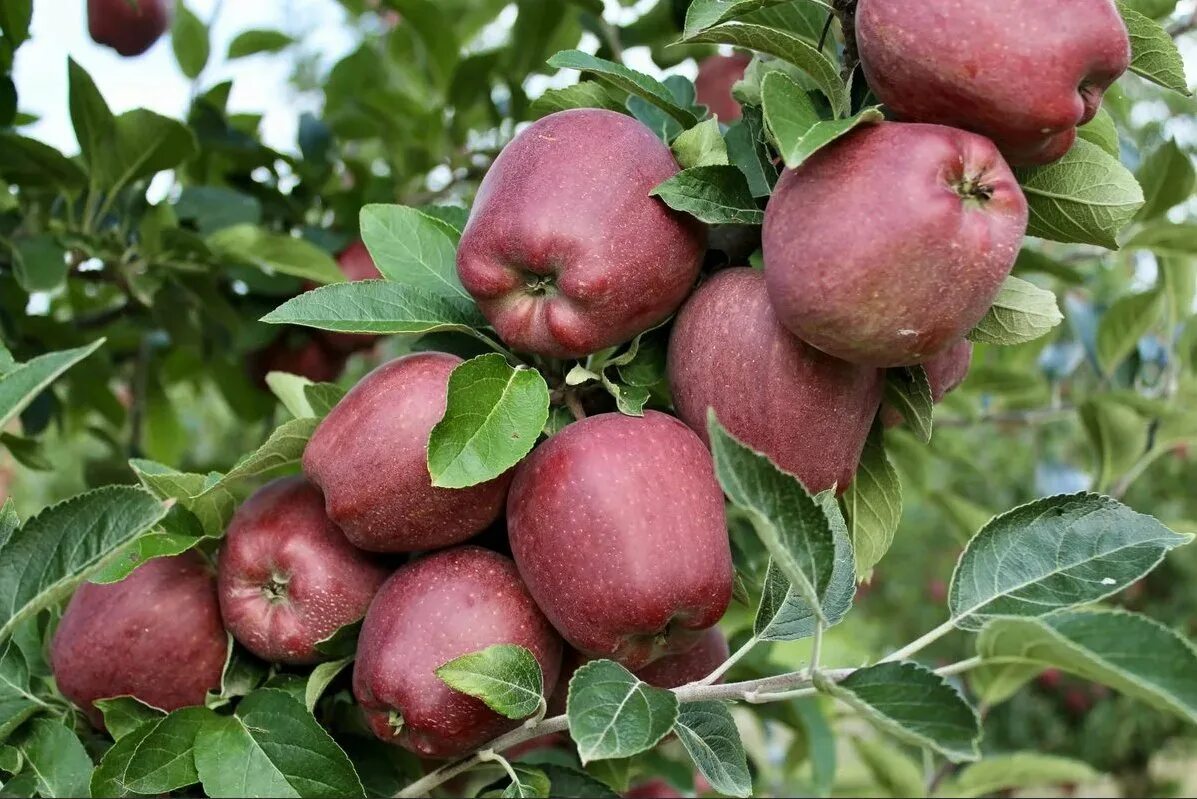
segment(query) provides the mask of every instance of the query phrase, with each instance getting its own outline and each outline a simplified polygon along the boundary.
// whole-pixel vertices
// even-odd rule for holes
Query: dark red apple
[[[861,128],[816,153],[797,170],[785,170],[769,203],[763,229],[763,252],[769,297],[780,321],[795,335],[824,352],[850,362],[882,367],[912,365],[936,356],[962,339],[985,315],[1014,262],[1027,227],[1028,205],[1011,171],[991,141],[975,134],[942,126],[885,122]]]
[[[680,421],[650,410],[641,418],[612,413],[590,417],[565,428],[540,446],[518,467],[508,503],[508,528],[513,554],[529,591],[563,637],[585,655],[614,659],[635,670],[662,656],[690,648],[705,629],[719,621],[731,598],[732,570],[723,499],[710,456],[700,439]]]
[[[193,551],[178,556],[152,559],[139,566],[124,581],[103,585],[85,583],[75,592],[54,635],[50,655],[52,670],[60,692],[83,710],[95,726],[103,728],[102,713],[92,704],[98,699],[128,695],[157,708],[168,711],[204,703],[208,691],[219,689],[229,641],[222,625],[214,575],[204,558]]]
[[[966,378],[972,360],[973,346],[971,341],[964,339],[946,351],[922,364],[927,376],[933,403],[938,403],[949,393],[957,388]],[[903,419],[901,412],[887,405],[883,411],[883,418],[886,426],[894,426],[902,423]]]
[[[549,115],[532,124],[506,146],[482,181],[458,249],[457,264],[461,281],[503,340],[517,350],[558,358],[576,357],[624,342],[670,316],[693,287],[705,250],[706,228],[685,214],[674,212],[649,192],[680,170],[668,147],[646,126],[628,115],[600,109],[574,109]]]
[[[752,59],[751,55],[738,53],[731,55],[715,55],[706,58],[700,63],[695,81],[696,99],[699,104],[707,106],[720,122],[728,124],[742,117],[740,103],[732,96],[732,87],[742,79],[746,70]]]
[[[87,0],[89,35],[98,44],[109,46],[125,57],[137,56],[147,51],[169,27],[173,10],[173,0]]]
[[[656,687],[672,689],[701,680],[710,674],[727,660],[730,654],[727,638],[718,627],[710,627],[689,650],[675,654],[665,656],[634,672],[637,677],[647,683]]]
[[[692,295],[676,318],[668,353],[668,374],[677,414],[706,442],[708,408],[713,408],[721,423],[737,438],[768,457],[782,469],[798,477],[812,493],[836,486],[842,491],[851,482],[881,398],[882,371],[835,359],[800,341],[780,324],[769,301],[763,274],[749,268],[733,268],[717,273]]]
[[[381,279],[382,276],[364,243],[360,240],[352,242],[337,258],[338,266],[349,282],[357,281]],[[368,334],[339,333],[328,331],[319,331],[319,335],[327,347],[334,352],[347,355],[373,347],[379,337]]]
[[[480,700],[453,690],[434,673],[440,666],[460,656],[499,644],[514,644],[527,648],[540,664],[545,685],[556,683],[561,659],[562,642],[530,596],[511,559],[479,547],[467,546],[442,551],[403,566],[383,585],[369,608],[360,634],[353,680],[354,692],[375,734],[384,741],[396,743],[424,757],[446,758],[462,754],[520,723],[493,712]]]
[[[339,378],[347,361],[345,355],[326,348],[319,337],[297,342],[285,334],[256,355],[250,365],[251,375],[257,385],[265,389],[265,378],[270,372],[277,371],[298,375],[314,382],[332,382]]]
[[[427,464],[427,447],[430,431],[445,413],[449,375],[462,359],[449,354],[429,352],[405,356],[378,367],[358,383],[324,419],[308,443],[303,460],[305,474],[323,491],[328,515],[354,546],[374,552],[406,552],[439,548],[464,541],[492,523],[502,512],[511,474],[465,489],[433,488]]]
[[[1130,62],[1130,46],[1126,28],[1112,0],[1008,0],[999,4],[986,0],[860,0],[856,14],[856,40],[865,76],[876,95],[901,119],[960,127],[992,138],[1012,164],[1044,164],[1064,156],[1076,139],[1076,127],[1090,121],[1100,107],[1105,90],[1126,71]]]
[[[269,483],[248,499],[232,518],[221,551],[218,567],[218,583],[222,615],[227,628],[242,645],[264,660],[289,664],[315,663],[324,658],[313,647],[341,627],[363,618],[375,592],[391,572],[389,568],[350,544],[325,513],[323,495],[302,477],[288,477]]]

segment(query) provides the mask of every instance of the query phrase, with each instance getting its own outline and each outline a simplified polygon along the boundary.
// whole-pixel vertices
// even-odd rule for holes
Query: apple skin
[[[265,379],[270,372],[277,371],[298,375],[314,382],[331,382],[338,379],[345,366],[346,356],[325,347],[321,339],[313,338],[298,342],[292,341],[289,335],[284,335],[253,356],[249,367],[254,383],[265,390],[267,386]]]
[[[711,407],[730,434],[768,457],[783,470],[798,477],[812,493],[836,486],[842,491],[850,484],[881,399],[884,372],[833,358],[800,341],[780,324],[769,301],[763,274],[750,268],[732,268],[717,273],[694,293],[677,316],[670,341],[667,361],[669,381],[677,414],[707,443],[707,410]]]
[[[860,0],[856,14],[856,40],[865,76],[877,97],[901,119],[941,124],[970,130],[992,138],[1013,165],[1049,164],[1065,154],[1076,139],[1076,127],[1090,121],[1100,107],[1105,90],[1129,67],[1130,47],[1126,28],[1112,0],[1009,0],[998,5],[987,0],[935,0],[913,3],[908,0]]]
[[[562,642],[521,582],[515,563],[506,557],[478,547],[466,546],[440,551],[403,566],[391,576],[375,596],[361,629],[353,678],[353,690],[373,731],[381,740],[398,744],[422,757],[445,758],[461,755],[520,723],[497,714],[477,699],[452,689],[435,674],[435,670],[454,658],[498,644],[514,644],[527,648],[539,662],[546,686],[556,683],[561,662]],[[396,735],[390,721],[393,712],[402,716],[402,726]]]
[[[701,680],[710,674],[727,660],[730,654],[727,638],[718,627],[712,627],[705,631],[695,644],[687,651],[663,657],[634,672],[638,678],[655,687],[673,689]]]
[[[147,560],[121,582],[104,585],[83,583],[74,594],[55,633],[50,650],[51,667],[60,692],[83,710],[96,728],[104,729],[102,713],[93,704],[94,700],[127,695],[166,711],[204,703],[208,691],[219,689],[228,647],[228,638],[222,624],[214,576],[207,562],[198,553],[188,552],[181,555]]]
[[[338,266],[349,282],[381,279],[382,276],[364,243],[359,240],[352,243],[337,256]],[[328,349],[336,353],[347,355],[357,352],[371,349],[380,337],[369,334],[340,333],[329,331],[318,331],[318,334]]]
[[[678,419],[649,410],[640,418],[611,413],[593,416],[570,425],[542,444],[518,467],[508,502],[508,528],[513,555],[529,591],[567,642],[587,656],[614,659],[630,669],[640,668],[659,657],[689,649],[705,629],[720,620],[731,598],[733,575],[722,491],[716,479],[710,455],[698,437]]]
[[[732,87],[742,79],[747,68],[751,61],[751,55],[738,53],[731,55],[716,55],[705,58],[699,65],[695,83],[697,104],[705,105],[720,122],[729,124],[741,118],[742,112],[740,104],[732,95]]]
[[[310,664],[325,659],[313,646],[341,627],[363,618],[374,594],[392,570],[350,544],[325,513],[321,492],[301,477],[288,477],[268,483],[240,506],[230,522],[218,561],[218,588],[224,625],[241,644],[263,660],[288,664]]]
[[[973,350],[973,343],[965,338],[939,355],[921,364],[927,376],[933,403],[938,403],[949,393],[957,388],[965,379],[971,365]],[[888,405],[883,409],[883,421],[887,427],[899,425],[904,421],[901,412]]]
[[[427,464],[427,447],[430,431],[445,413],[449,375],[462,360],[451,354],[429,352],[405,356],[383,364],[360,381],[323,420],[308,443],[302,462],[306,475],[324,494],[327,514],[355,547],[374,552],[408,552],[440,548],[464,541],[493,523],[502,512],[512,472],[466,490],[433,487]]]
[[[777,317],[793,334],[824,352],[850,362],[881,367],[905,366],[926,361],[958,342],[983,318],[1013,265],[1026,230],[1028,215],[1027,202],[1011,171],[991,141],[975,134],[943,126],[885,122],[858,129],[820,151],[798,169],[783,172],[766,211],[762,237],[767,289]]]
[[[87,0],[89,34],[96,43],[108,46],[124,57],[138,56],[147,51],[169,27],[173,10],[173,0],[138,0],[136,10],[128,0]]]
[[[463,284],[502,339],[515,350],[558,358],[579,357],[626,341],[668,317],[679,306],[694,284],[705,250],[707,228],[693,218],[671,210],[650,191],[680,170],[669,149],[646,125],[626,115],[602,109],[574,109],[551,114],[532,124],[503,149],[481,184],[458,250],[457,269]]]

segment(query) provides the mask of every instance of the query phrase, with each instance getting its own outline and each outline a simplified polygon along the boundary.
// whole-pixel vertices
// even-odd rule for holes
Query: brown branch
[[[855,28],[855,19],[858,0],[832,0],[832,7],[840,19],[842,32],[844,40],[844,62],[842,72],[845,82],[849,79],[859,62]]]

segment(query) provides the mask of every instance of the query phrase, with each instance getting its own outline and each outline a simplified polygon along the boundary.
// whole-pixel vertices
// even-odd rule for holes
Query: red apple
[[[508,528],[513,554],[529,591],[563,637],[585,655],[615,659],[630,669],[640,668],[659,657],[689,649],[704,630],[719,621],[731,598],[732,569],[722,492],[714,474],[711,457],[699,438],[681,422],[660,412],[648,411],[641,419],[613,413],[590,417],[565,428],[540,446],[518,467],[508,504]]]
[[[482,181],[458,250],[457,267],[462,282],[502,339],[514,349],[557,358],[577,357],[620,344],[667,318],[681,303],[694,284],[705,250],[705,227],[650,195],[651,189],[680,171],[668,147],[646,126],[628,115],[600,109],[574,109],[549,115],[531,125],[506,146]]]
[[[96,43],[109,46],[125,57],[137,56],[147,51],[169,27],[173,10],[173,0],[87,0],[89,34]]]
[[[751,55],[738,53],[731,55],[716,55],[705,58],[699,65],[695,85],[697,102],[708,107],[713,115],[727,125],[741,117],[741,107],[732,94],[732,88],[744,75],[745,71],[752,59]]]
[[[713,672],[727,660],[730,654],[727,638],[718,627],[710,627],[688,651],[665,656],[634,672],[637,677],[647,683],[656,687],[672,689],[701,680]]]
[[[299,342],[294,341],[290,336],[284,335],[255,355],[250,365],[251,376],[256,384],[266,388],[265,378],[270,372],[277,371],[298,375],[314,382],[331,382],[337,380],[343,371],[346,359],[344,355],[327,349],[318,337]]]
[[[424,757],[447,758],[467,752],[520,723],[493,712],[481,701],[452,689],[434,673],[440,666],[460,656],[502,643],[526,647],[540,664],[545,685],[556,684],[561,657],[561,641],[524,587],[513,561],[499,554],[469,545],[435,553],[400,568],[381,588],[371,605],[361,630],[353,679],[354,692],[375,734],[384,741],[396,743]]]
[[[323,658],[313,647],[341,627],[363,618],[375,592],[390,573],[390,569],[351,545],[324,512],[324,500],[319,491],[301,477],[277,479],[259,490],[235,512],[228,529],[219,558],[218,583],[222,615],[227,628],[242,645],[264,660],[290,664],[315,663]]]
[[[631,787],[621,795],[626,799],[679,799],[685,796],[672,785],[660,777],[651,779]]]
[[[178,556],[152,559],[139,566],[123,581],[104,585],[84,583],[74,594],[55,633],[50,652],[51,667],[60,692],[85,712],[94,725],[103,729],[103,716],[93,703],[98,699],[127,695],[166,711],[204,703],[208,691],[219,689],[228,647],[227,635],[222,625],[214,575],[203,557],[192,551]]]
[[[445,353],[420,353],[399,358],[381,366],[362,379],[323,420],[308,443],[303,460],[305,474],[323,491],[328,515],[354,546],[374,552],[406,552],[433,549],[464,541],[493,523],[502,511],[511,474],[465,489],[433,488],[427,464],[427,447],[430,431],[445,413],[449,375],[462,359]]]
[[[668,375],[678,416],[707,441],[707,409],[713,407],[721,423],[738,439],[766,455],[782,469],[798,477],[812,493],[836,486],[843,491],[851,482],[881,398],[882,371],[835,359],[801,342],[780,324],[768,299],[764,275],[750,268],[733,268],[718,273],[695,292],[677,316],[668,351]]]
[[[933,358],[962,339],[985,315],[1014,262],[1027,226],[1028,205],[1012,173],[992,143],[981,136],[942,126],[886,122],[858,129],[815,154],[798,169],[784,172],[767,207],[763,231],[763,250],[768,294],[779,319],[793,334],[830,355],[856,363],[884,367],[911,365]]]
[[[864,73],[875,94],[899,117],[914,122],[936,123],[971,130],[993,139],[1012,164],[1045,164],[1065,155],[1075,140],[1077,127],[1091,120],[1100,106],[1105,90],[1126,71],[1130,62],[1130,46],[1126,28],[1112,0],[1007,0],[999,4],[985,0],[860,0],[856,14],[856,40]]]

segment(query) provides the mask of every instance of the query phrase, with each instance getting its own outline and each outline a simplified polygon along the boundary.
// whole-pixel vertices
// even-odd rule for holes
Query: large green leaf
[[[480,699],[493,710],[509,718],[520,719],[531,715],[545,704],[543,678],[539,664],[531,652],[521,646],[501,644],[455,658],[436,669],[436,674],[452,688]]]
[[[681,706],[674,731],[697,767],[715,791],[723,795],[738,797],[752,796],[752,780],[748,768],[744,748],[734,721],[726,705],[719,702],[698,702]]]
[[[559,69],[574,69],[591,73],[595,78],[620,90],[634,94],[663,111],[687,129],[694,126],[699,120],[692,112],[679,105],[667,87],[652,77],[613,62],[590,55],[579,50],[571,50],[558,53],[548,60],[549,66]]]
[[[576,745],[583,764],[597,760],[629,757],[652,748],[673,729],[678,716],[678,702],[674,692],[649,686],[618,664],[608,660],[596,660],[581,666],[570,681],[567,702],[567,712],[570,734]]]
[[[0,131],[0,176],[15,184],[28,187],[43,186],[55,187],[72,194],[80,192],[87,185],[87,173],[74,162],[52,147],[34,139],[21,136],[11,131]]]
[[[207,725],[216,723],[219,717],[210,709],[203,707],[188,707],[173,712],[169,715],[151,718],[119,737],[115,745],[106,752],[92,777],[91,788],[94,796],[124,796],[130,794],[164,794],[195,784],[199,779],[195,762],[196,739]]]
[[[460,299],[435,295],[420,289],[389,281],[359,281],[326,286],[295,297],[264,317],[262,321],[273,324],[293,324],[341,332],[417,335],[441,331],[472,333],[486,323],[473,303]]]
[[[693,0],[687,10],[684,27],[685,36],[690,36],[702,30],[755,11],[784,3],[792,2],[792,0]]]
[[[1197,176],[1190,157],[1170,138],[1154,150],[1144,159],[1135,176],[1144,190],[1145,202],[1138,215],[1139,219],[1154,219],[1163,216],[1168,210],[1191,197],[1197,184]]]
[[[890,549],[902,514],[902,487],[897,474],[885,451],[883,429],[879,423],[875,423],[863,450],[855,477],[844,493],[842,499],[855,558],[857,579],[866,580],[876,565]]]
[[[1172,223],[1162,219],[1148,224],[1141,228],[1123,245],[1124,249],[1146,249],[1161,255],[1186,258],[1197,256],[1197,223]]]
[[[453,30],[452,22],[443,11],[440,4],[427,0],[383,0],[383,4],[398,12],[406,25],[415,31],[423,44],[429,70],[439,86],[446,87],[451,79],[458,60],[460,47]]]
[[[304,240],[293,236],[271,233],[253,225],[243,224],[221,229],[207,237],[206,242],[215,254],[271,272],[290,275],[320,283],[334,284],[344,280],[344,276],[333,259],[327,252]]]
[[[25,728],[15,743],[23,756],[28,768],[37,777],[38,795],[47,799],[51,797],[85,797],[90,795],[89,785],[93,768],[91,759],[80,740],[72,730],[59,721],[40,718],[31,721]]]
[[[1170,549],[1188,542],[1192,538],[1176,534],[1151,517],[1140,514],[1111,498],[1083,493],[1040,499],[996,517],[969,542],[956,567],[948,594],[953,622],[962,629],[979,630],[989,619],[1006,616],[1039,616],[1076,605],[1090,603],[1116,593],[1153,569]]]
[[[171,31],[171,41],[177,61],[183,74],[188,78],[194,80],[202,73],[208,61],[210,53],[208,28],[188,7],[182,0],[178,0]]]
[[[1111,374],[1123,360],[1135,350],[1141,337],[1145,335],[1158,324],[1162,316],[1165,305],[1163,292],[1155,289],[1147,292],[1120,297],[1101,317],[1096,335],[1096,351],[1098,362],[1104,373]]]
[[[550,399],[548,385],[539,371],[525,367],[511,367],[501,355],[493,353],[476,357],[457,366],[450,376],[445,414],[430,433],[427,460],[433,485],[450,488],[466,488],[497,477],[513,467],[531,451],[548,417]]]
[[[1031,789],[1045,789],[1060,785],[1094,783],[1103,776],[1086,763],[1068,758],[1034,752],[1018,752],[990,756],[968,765],[942,783],[935,796],[944,797],[977,797]]]
[[[738,167],[726,165],[707,165],[683,170],[655,187],[650,194],[659,198],[672,209],[687,213],[706,224],[728,224],[755,225],[763,222],[764,214],[753,197],[746,178]]]
[[[1059,309],[1055,294],[1018,277],[1008,276],[1004,281],[994,302],[980,322],[968,334],[969,339],[976,342],[1008,346],[1029,342],[1044,336],[1063,321],[1063,316]]]
[[[1129,7],[1126,2],[1119,0],[1118,6],[1129,33],[1132,52],[1131,71],[1159,85],[1187,96],[1192,95],[1187,86],[1183,59],[1173,38],[1160,24]]]
[[[374,204],[363,207],[359,215],[362,238],[379,270],[387,279],[417,287],[436,294],[469,298],[457,276],[454,234],[445,223],[418,210],[404,206]]]

